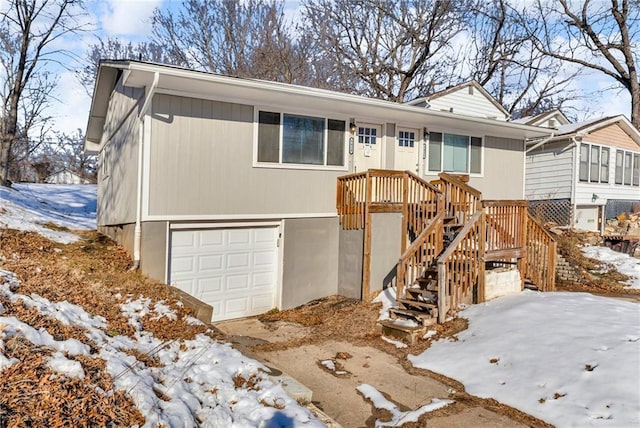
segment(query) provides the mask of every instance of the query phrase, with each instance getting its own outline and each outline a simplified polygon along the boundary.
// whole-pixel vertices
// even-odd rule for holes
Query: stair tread
[[[407,309],[390,308],[389,312],[393,315],[412,318],[416,320],[423,320],[423,325],[426,325],[425,321],[428,322],[437,318],[437,308],[430,312],[424,312]]]
[[[432,290],[420,288],[406,288],[405,290],[410,293],[416,294],[427,295],[425,294],[436,295],[437,297],[437,290]]]
[[[429,309],[437,308],[439,306],[435,303],[428,303],[410,299],[398,299],[398,302],[404,304],[413,306],[422,307]]]

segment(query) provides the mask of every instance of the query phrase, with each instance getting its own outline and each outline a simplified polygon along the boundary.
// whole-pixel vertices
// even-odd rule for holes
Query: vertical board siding
[[[253,167],[253,106],[159,94],[154,97],[153,106],[152,141],[150,151],[150,168],[149,215],[223,215],[246,214],[327,213],[335,211],[335,180],[346,171],[286,169]]]
[[[573,149],[569,141],[564,141],[558,144],[548,144],[526,155],[526,182],[525,197],[530,200],[571,198],[571,190],[573,178]]]
[[[483,196],[488,199],[523,199],[524,177],[524,144],[522,140],[510,139],[491,136],[485,136],[483,140],[483,172],[482,177],[471,176],[468,184],[482,192]]]
[[[124,224],[135,222],[136,206],[136,187],[137,183],[139,122],[137,118],[138,109],[134,107],[143,94],[142,90],[118,85],[113,91],[109,105],[101,145],[103,149],[99,156],[97,221],[99,226]]]

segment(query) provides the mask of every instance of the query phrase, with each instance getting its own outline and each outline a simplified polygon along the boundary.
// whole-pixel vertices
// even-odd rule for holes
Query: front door
[[[394,169],[403,171],[407,170],[418,174],[419,156],[419,132],[417,129],[403,128],[398,129],[397,141],[395,151],[395,162]]]
[[[357,129],[357,132],[354,151],[354,172],[361,172],[370,169],[381,169],[382,135],[382,127],[378,125],[360,124]]]

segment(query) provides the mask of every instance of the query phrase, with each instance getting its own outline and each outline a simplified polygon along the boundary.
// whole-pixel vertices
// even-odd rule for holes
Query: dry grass
[[[127,298],[150,297],[154,303],[162,299],[178,316],[177,321],[151,315],[141,318],[145,329],[164,341],[191,339],[197,334],[207,332],[206,326],[190,324],[183,318],[191,313],[179,303],[179,295],[175,290],[129,270],[131,263],[129,255],[113,242],[94,232],[82,232],[83,240],[67,245],[53,243],[40,235],[3,229],[0,233],[0,252],[1,268],[13,272],[21,282],[17,293],[28,295],[34,293],[55,302],[66,301],[83,307],[87,312],[104,317],[107,321],[106,333],[110,335],[133,335],[134,329],[120,311],[119,303],[123,303]],[[106,372],[103,360],[89,356],[66,356],[81,363],[85,373],[85,379],[71,378],[54,372],[46,365],[52,349],[36,346],[19,335],[5,340],[4,354],[9,358],[15,357],[20,361],[3,371],[0,386],[0,427],[45,426],[130,426],[144,424],[144,419],[131,400],[122,392],[115,392],[112,378]],[[2,297],[3,317],[14,316],[37,329],[45,329],[58,341],[76,339],[90,347],[92,355],[97,352],[96,344],[87,338],[85,330],[77,326],[67,325],[24,305],[21,300],[12,302]],[[130,351],[142,365],[157,366],[160,362],[153,356]]]
[[[603,266],[600,261],[586,257],[582,252],[580,247],[592,243],[593,239],[593,233],[584,233],[573,231],[564,231],[561,235],[555,236],[558,248],[558,252],[575,268],[579,275],[579,282],[558,281],[558,289],[569,291],[583,291],[594,292],[600,294],[623,294],[640,295],[640,290],[627,288],[621,283],[629,279],[629,277],[614,270],[607,272],[598,272]]]

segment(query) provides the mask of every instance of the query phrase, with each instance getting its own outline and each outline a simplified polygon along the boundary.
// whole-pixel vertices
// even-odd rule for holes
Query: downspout
[[[141,224],[142,202],[143,163],[144,123],[144,118],[151,104],[152,99],[156,91],[159,80],[159,72],[155,72],[151,86],[147,88],[144,102],[138,115],[139,123],[138,159],[136,198],[136,219],[134,231],[134,260],[131,270],[136,270],[140,268],[141,252]]]
[[[576,221],[576,212],[577,206],[575,198],[577,181],[579,180],[578,174],[580,157],[578,140],[575,139],[577,135],[571,136],[573,161],[572,163],[571,196],[570,194],[571,202],[571,223],[569,226],[571,230],[573,229]]]

